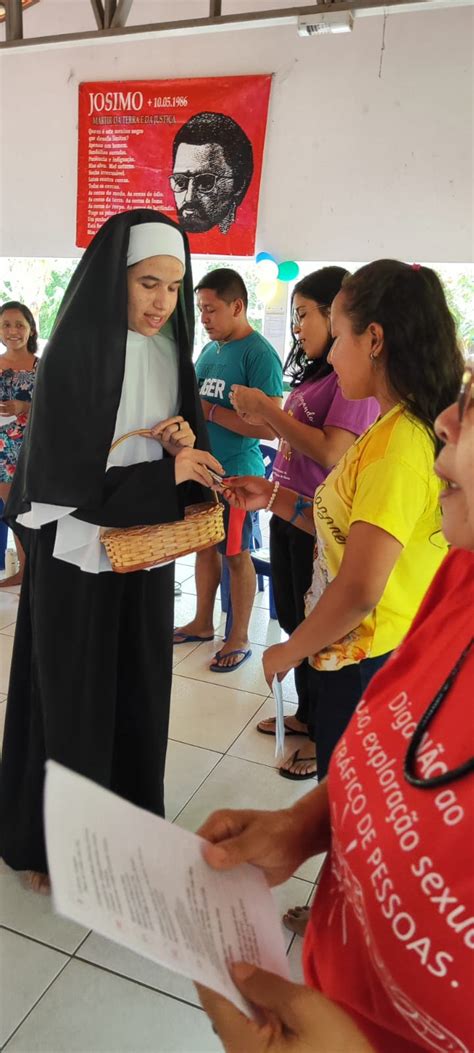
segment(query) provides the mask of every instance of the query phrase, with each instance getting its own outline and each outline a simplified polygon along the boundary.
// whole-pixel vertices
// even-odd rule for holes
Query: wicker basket
[[[101,539],[114,572],[119,573],[127,573],[142,570],[175,560],[185,555],[202,550],[217,544],[224,539],[223,506],[213,492],[213,500],[185,507],[185,519],[164,524],[106,529],[101,532]],[[113,449],[128,438],[137,434],[150,438],[151,432],[147,430],[139,430],[124,435],[112,445]]]

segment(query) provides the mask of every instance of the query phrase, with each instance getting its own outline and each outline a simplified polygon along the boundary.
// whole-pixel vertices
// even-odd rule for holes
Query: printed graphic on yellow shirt
[[[315,493],[313,506],[316,537],[312,584],[305,597],[305,613],[307,618],[340,569],[350,528],[354,522],[364,522],[381,528],[401,542],[402,550],[377,607],[347,635],[310,658],[313,668],[329,671],[392,651],[401,641],[408,630],[422,598],[447,551],[447,545],[440,532],[439,481],[433,473],[434,447],[430,434],[400,406],[396,406],[358,439]]]

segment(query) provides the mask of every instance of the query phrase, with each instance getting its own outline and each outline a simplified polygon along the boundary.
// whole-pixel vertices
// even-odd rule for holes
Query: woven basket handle
[[[118,446],[128,438],[136,435],[148,438],[152,437],[152,433],[150,429],[137,429],[125,434],[121,437],[114,441],[110,449],[111,452]],[[211,489],[214,501],[217,505],[219,503],[219,499],[216,491]]]
[[[112,451],[127,439],[133,436],[137,435],[149,438],[152,437],[152,433],[150,429],[137,429],[125,434],[121,437],[115,440],[110,447],[110,451]]]

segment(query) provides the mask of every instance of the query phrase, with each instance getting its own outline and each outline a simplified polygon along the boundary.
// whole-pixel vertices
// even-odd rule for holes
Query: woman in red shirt
[[[403,644],[371,682],[332,757],[328,778],[292,808],[275,812],[227,811],[213,814],[199,832],[212,843],[206,849],[206,860],[218,870],[246,862],[262,867],[271,886],[287,880],[304,860],[318,853],[329,851],[304,943],[305,988],[243,963],[234,967],[233,977],[242,994],[261,1011],[261,1022],[250,1021],[218,995],[201,987],[200,997],[228,1053],[415,1053],[425,1050],[443,1053],[471,1053],[474,1048],[471,953],[474,947],[472,756],[472,722],[465,717],[474,679],[474,651],[472,605],[474,593],[474,359],[466,366],[459,400],[439,415],[435,429],[444,446],[436,462],[436,472],[447,484],[442,494],[443,530],[452,548],[442,565]]]

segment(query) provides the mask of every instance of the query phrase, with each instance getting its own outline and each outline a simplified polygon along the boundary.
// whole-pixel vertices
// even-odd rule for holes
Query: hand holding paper
[[[286,978],[288,974],[283,939],[273,898],[261,870],[246,864],[223,873],[211,869],[203,858],[204,840],[133,805],[50,760],[47,765],[45,797],[45,822],[49,868],[55,906],[58,912],[145,956],[220,993],[249,1016],[249,1006],[234,984],[229,973],[230,962],[244,960]]]

